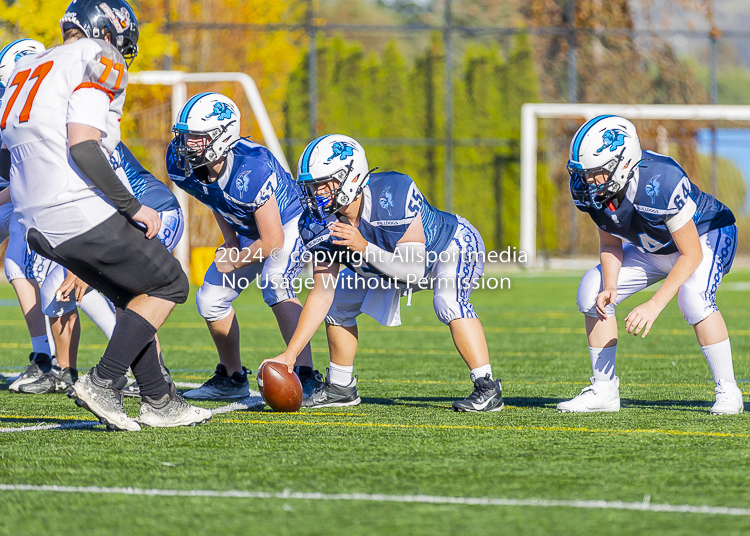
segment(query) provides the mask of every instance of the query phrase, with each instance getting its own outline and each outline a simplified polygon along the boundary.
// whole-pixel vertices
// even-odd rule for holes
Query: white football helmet
[[[357,141],[350,137],[338,134],[329,134],[316,139],[306,147],[298,163],[297,180],[300,186],[302,199],[313,215],[323,220],[329,215],[352,203],[360,194],[369,181],[370,174],[375,168],[369,171],[364,149]],[[330,192],[322,196],[316,195],[316,190],[321,184],[332,180],[337,183]]]
[[[178,167],[186,172],[186,176],[190,175],[194,169],[216,161],[225,156],[240,139],[240,108],[229,98],[219,93],[207,92],[198,94],[189,99],[179,112],[177,120],[171,131],[175,134],[175,142],[173,148],[177,153],[176,158]],[[188,146],[188,135],[195,136],[208,136],[208,143],[201,147]]]
[[[578,130],[571,142],[567,168],[570,175],[571,191],[575,199],[587,206],[592,206],[597,210],[624,188],[633,175],[642,158],[641,146],[635,127],[629,120],[613,115],[602,115],[589,120]],[[602,173],[608,178],[603,184],[589,183],[586,178]]]
[[[35,40],[26,38],[17,40],[10,43],[0,50],[0,88],[5,88],[10,82],[9,78],[13,70],[18,59],[26,55],[39,53],[46,50],[43,44]]]

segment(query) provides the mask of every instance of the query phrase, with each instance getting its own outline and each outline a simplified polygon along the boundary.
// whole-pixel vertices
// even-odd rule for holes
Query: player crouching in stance
[[[297,329],[285,352],[273,359],[290,367],[325,319],[331,362],[325,383],[303,401],[303,407],[353,406],[360,403],[356,379],[352,374],[358,339],[357,316],[364,312],[385,326],[400,325],[399,299],[402,292],[393,279],[413,283],[426,277],[434,283],[434,305],[438,318],[449,327],[458,351],[471,370],[474,391],[469,397],[453,404],[455,411],[498,411],[504,408],[500,381],[493,379],[484,330],[469,300],[474,284],[482,275],[484,264],[484,245],[478,232],[466,219],[434,209],[424,198],[411,177],[395,172],[371,174],[363,147],[352,138],[341,135],[326,135],[308,144],[299,162],[297,178],[306,207],[300,220],[300,235],[315,259],[314,286],[307,298]],[[340,264],[348,267],[339,274]],[[367,283],[377,278],[377,286]]]
[[[735,381],[729,337],[723,318],[715,303],[715,294],[723,276],[729,272],[735,255],[737,230],[732,212],[712,196],[699,190],[672,158],[649,151],[642,151],[634,124],[618,116],[599,116],[587,122],[578,130],[571,143],[569,165],[571,191],[576,207],[589,215],[599,228],[601,264],[584,275],[579,286],[577,300],[579,310],[584,314],[593,372],[591,384],[576,397],[557,406],[560,412],[581,412],[616,411],[620,410],[619,383],[615,370],[618,330],[614,312],[615,306],[637,292],[659,281],[665,281],[651,299],[633,309],[625,319],[626,332],[645,337],[660,313],[675,295],[684,318],[693,327],[716,384],[716,401],[711,410],[712,414],[736,414],[743,411],[742,393]]]
[[[297,224],[302,208],[295,194],[293,179],[267,148],[240,137],[240,110],[232,100],[218,93],[202,93],[191,97],[181,110],[173,130],[175,138],[170,144],[166,156],[168,173],[176,185],[212,209],[225,241],[208,270],[196,297],[198,312],[205,320],[218,352],[220,362],[213,377],[199,388],[185,393],[186,398],[202,400],[230,400],[249,396],[247,373],[241,362],[239,327],[232,304],[244,289],[259,276],[264,300],[274,313],[284,340],[288,342],[295,330],[302,306],[294,291],[293,281],[304,266],[300,255],[302,247]],[[323,381],[313,368],[310,348],[307,344],[296,362],[303,390],[310,392]]]

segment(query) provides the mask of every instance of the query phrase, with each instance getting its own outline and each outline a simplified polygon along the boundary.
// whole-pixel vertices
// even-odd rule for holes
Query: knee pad
[[[208,321],[213,322],[223,319],[231,313],[232,309],[232,302],[238,296],[230,288],[217,286],[204,283],[197,292],[196,297],[196,303],[199,314]]]
[[[689,325],[694,325],[700,322],[714,312],[718,311],[718,308],[713,300],[706,297],[706,295],[698,292],[683,285],[678,292],[678,305],[682,313],[684,318]]]
[[[577,293],[577,305],[580,312],[587,316],[596,317],[596,299],[602,287],[602,275],[598,266],[587,271],[582,278],[579,285]],[[609,317],[614,313],[614,306],[608,306],[607,311]]]

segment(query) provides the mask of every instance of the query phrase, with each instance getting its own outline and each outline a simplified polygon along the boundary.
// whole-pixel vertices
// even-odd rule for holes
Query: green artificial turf
[[[449,404],[471,392],[467,369],[456,352],[448,329],[435,319],[430,293],[415,294],[411,308],[402,303],[402,327],[384,328],[367,318],[360,318],[360,350],[354,365],[363,402],[359,407],[310,410],[294,414],[275,414],[267,408],[220,414],[204,426],[176,429],[145,429],[138,433],[107,433],[103,427],[0,433],[0,484],[117,487],[168,490],[230,490],[279,493],[374,494],[581,501],[594,500],[750,508],[750,432],[748,415],[712,417],[707,413],[714,399],[712,378],[691,330],[673,302],[663,313],[647,339],[621,335],[617,360],[623,410],[615,414],[558,414],[554,406],[588,384],[590,365],[582,318],[574,303],[579,275],[514,275],[507,290],[477,290],[472,301],[486,329],[495,375],[502,378],[507,409],[492,414],[455,414]],[[0,490],[0,534],[272,534],[276,535],[469,534],[748,534],[750,516],[559,507],[405,503],[323,499],[137,496],[117,494]],[[177,308],[160,332],[165,358],[176,382],[202,383],[218,363],[210,337],[191,300]],[[62,395],[36,396],[13,395],[0,382],[0,429],[91,420],[92,416]],[[250,369],[284,349],[281,336],[257,289],[248,289],[235,304],[242,331],[243,362]],[[738,380],[749,380],[750,306],[750,272],[735,272],[726,278],[717,300],[730,330]],[[18,306],[0,306],[0,372],[21,372],[31,347]],[[107,340],[87,318],[83,323],[79,370],[96,364]],[[316,367],[324,369],[328,362],[323,330],[312,340]],[[618,319],[651,295],[645,291],[621,305]],[[0,285],[0,300],[14,299],[10,285]],[[126,411],[137,415],[137,401],[126,400]],[[205,402],[204,407],[217,408],[227,404]],[[739,382],[748,395],[750,383]]]

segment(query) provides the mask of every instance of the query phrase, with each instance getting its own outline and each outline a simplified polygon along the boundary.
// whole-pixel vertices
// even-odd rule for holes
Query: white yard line
[[[26,432],[46,430],[76,429],[89,428],[101,424],[97,421],[75,421],[75,422],[60,424],[50,424],[40,423],[36,425],[11,428],[0,428],[0,433],[7,433]]]
[[[393,495],[353,493],[342,494],[304,493],[286,490],[280,493],[234,490],[219,491],[209,490],[183,490],[97,487],[79,487],[48,485],[0,484],[0,491],[18,491],[109,494],[144,496],[209,497],[255,499],[260,498],[290,500],[385,502],[404,503],[443,504],[490,506],[568,507],[572,508],[626,510],[679,513],[688,513],[737,516],[750,516],[750,509],[729,507],[659,504],[650,503],[648,494],[642,502],[567,500],[521,499],[512,499],[477,497],[462,497],[415,495]]]

